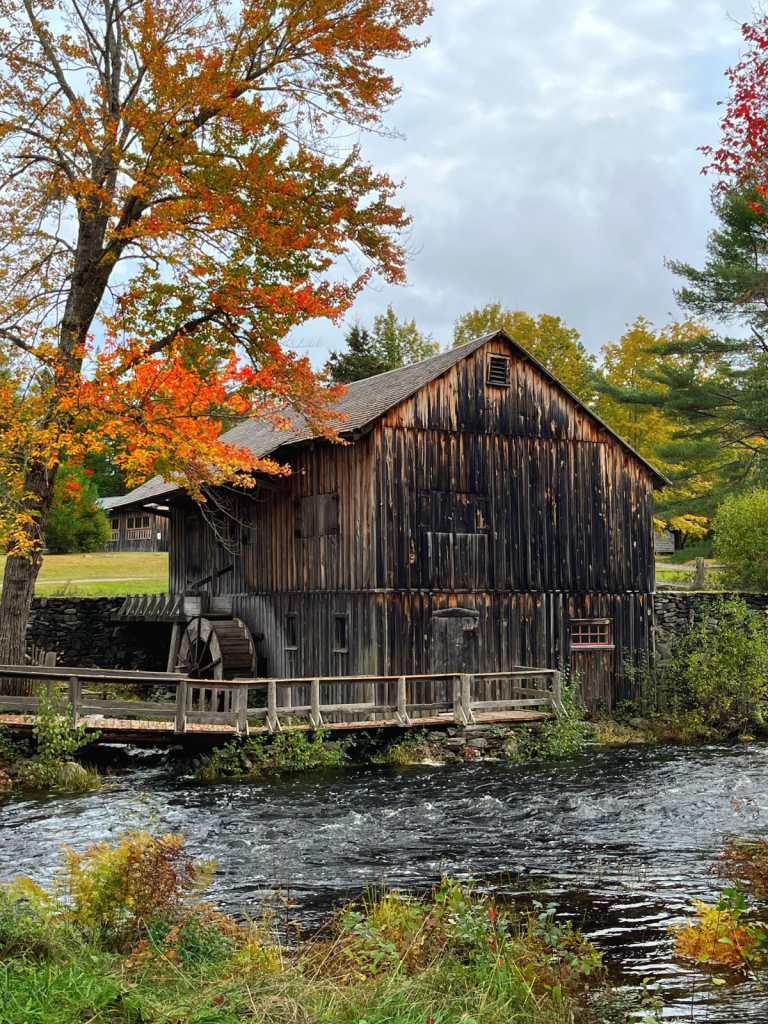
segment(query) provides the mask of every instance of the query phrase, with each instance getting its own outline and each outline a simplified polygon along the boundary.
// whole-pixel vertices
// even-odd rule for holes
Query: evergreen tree
[[[432,356],[439,352],[439,346],[432,337],[419,331],[414,321],[399,321],[390,303],[386,313],[375,316],[372,332],[356,323],[349,329],[345,338],[347,350],[342,352],[331,351],[327,365],[332,381],[349,384]]]
[[[64,466],[60,469],[56,482],[53,502],[49,515],[46,538],[48,550],[54,553],[93,552],[103,548],[110,539],[111,533],[109,521],[104,511],[97,505],[98,493],[96,485],[92,482],[93,472],[87,469],[75,469]]]

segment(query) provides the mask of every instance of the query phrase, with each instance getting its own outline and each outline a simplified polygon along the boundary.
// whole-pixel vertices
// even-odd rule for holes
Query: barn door
[[[445,672],[456,673],[475,673],[479,671],[479,612],[465,608],[451,608],[435,611],[432,616],[431,673],[436,674]]]

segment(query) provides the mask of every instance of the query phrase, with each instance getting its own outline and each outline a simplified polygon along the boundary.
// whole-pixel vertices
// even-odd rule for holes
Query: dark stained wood
[[[171,593],[183,593],[195,581],[232,565],[233,571],[219,580],[219,592],[234,595],[234,613],[265,638],[257,646],[263,669],[274,676],[398,675],[448,670],[449,624],[462,620],[439,616],[446,609],[465,609],[476,626],[470,663],[481,672],[503,672],[513,664],[570,668],[581,680],[583,694],[594,706],[633,696],[633,673],[625,670],[648,662],[653,650],[652,596],[654,585],[652,473],[574,400],[527,361],[512,353],[509,388],[485,385],[487,353],[511,354],[503,339],[494,339],[382,416],[368,433],[346,445],[317,441],[281,450],[293,473],[279,488],[258,486],[231,499],[231,523],[212,527],[212,516],[172,508],[169,531]],[[570,651],[570,621],[575,618],[610,618],[614,649]],[[346,616],[347,650],[335,649],[338,616]],[[344,684],[336,684],[338,701],[351,699]]]
[[[147,509],[131,510],[122,509],[116,510],[104,510],[112,527],[112,538],[103,549],[107,552],[136,552],[141,551],[164,552],[169,550],[168,512],[156,515]],[[143,523],[148,520],[147,528],[142,525],[139,529],[128,529],[128,521],[135,522],[138,518]],[[118,525],[117,529],[113,528],[116,521]]]

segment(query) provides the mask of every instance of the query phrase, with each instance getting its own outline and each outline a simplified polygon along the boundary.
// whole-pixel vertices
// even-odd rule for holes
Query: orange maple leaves
[[[19,551],[40,544],[40,533],[29,526],[43,515],[57,465],[112,442],[132,483],[158,472],[200,494],[202,486],[281,467],[218,441],[221,421],[256,414],[283,425],[287,410],[299,413],[312,430],[331,436],[335,392],[281,344],[293,328],[319,316],[338,321],[374,273],[391,282],[403,281],[407,255],[400,239],[410,220],[394,201],[397,185],[362,161],[359,148],[344,141],[350,130],[381,125],[382,114],[400,91],[383,64],[424,44],[411,36],[431,12],[427,0],[240,0],[144,0],[127,6],[115,0],[85,7],[67,0],[0,0],[0,227],[0,343],[20,355],[0,383],[0,532]],[[99,319],[108,344],[97,353],[88,346]]]

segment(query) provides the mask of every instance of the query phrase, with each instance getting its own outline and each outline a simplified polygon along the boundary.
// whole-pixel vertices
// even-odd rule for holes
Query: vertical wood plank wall
[[[396,674],[440,671],[431,659],[431,617],[438,608],[464,607],[478,612],[478,658],[481,671],[505,671],[512,663],[554,667],[567,660],[582,675],[584,697],[609,704],[632,694],[626,665],[643,663],[652,649],[653,537],[653,480],[647,468],[529,362],[513,356],[509,389],[485,385],[487,352],[510,353],[503,340],[482,348],[379,419],[368,434],[351,444],[309,443],[280,451],[293,470],[282,493],[268,489],[229,498],[229,513],[213,529],[194,513],[174,509],[170,527],[171,591],[178,594],[208,573],[233,565],[233,572],[220,578],[220,592],[235,594],[235,613],[264,638],[259,647],[272,675]],[[615,650],[569,652],[569,623],[572,618],[610,618]],[[347,616],[348,650],[335,650],[336,616]],[[295,617],[287,633],[286,616]]]
[[[110,520],[118,519],[120,523],[118,540],[109,541],[103,550],[107,552],[137,552],[141,551],[164,552],[169,550],[169,533],[168,518],[158,515],[148,514],[146,509],[138,510],[132,510],[128,512],[106,509],[105,513]],[[136,516],[138,512],[150,519],[151,537],[138,540],[131,537],[127,528],[127,520]]]

